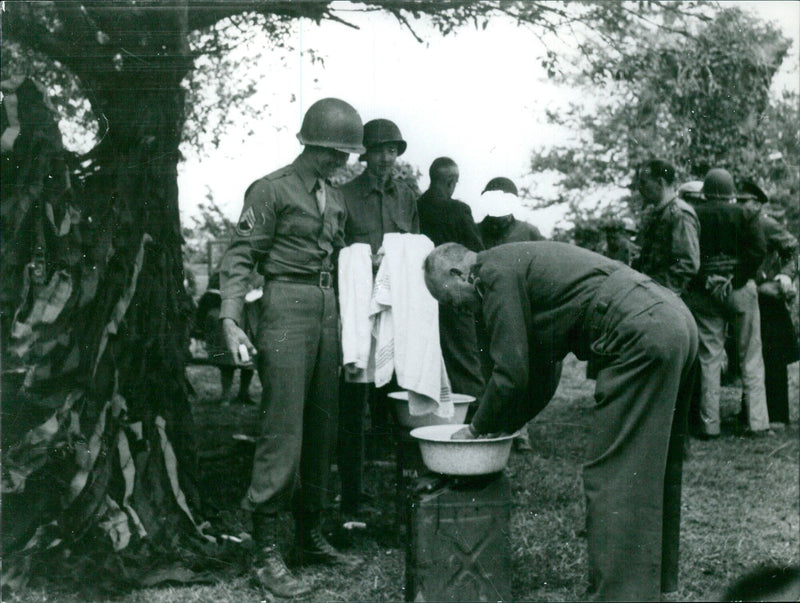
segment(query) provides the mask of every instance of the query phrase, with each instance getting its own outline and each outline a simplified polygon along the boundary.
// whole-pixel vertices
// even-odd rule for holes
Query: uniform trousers
[[[762,353],[765,371],[765,385],[769,422],[789,424],[790,420],[788,392],[788,377],[787,364],[798,361],[798,343],[791,317],[784,300],[759,294],[759,308],[761,321]]]
[[[394,376],[388,384],[380,388],[376,388],[373,383],[352,383],[342,379],[340,386],[339,428],[338,435],[338,472],[341,484],[341,511],[346,514],[358,514],[362,502],[364,463],[367,456],[366,435],[366,416],[368,410],[370,419],[370,453],[376,457],[380,456],[381,444],[392,440],[392,421],[389,410],[391,405],[387,393],[400,390]]]
[[[319,516],[328,494],[328,479],[337,426],[340,350],[337,306],[333,289],[308,284],[266,280],[262,299],[257,341],[257,363],[263,391],[260,412],[260,432],[257,438],[250,486],[242,502],[243,509],[259,513],[272,514],[291,508],[296,518]]]
[[[761,431],[769,429],[769,418],[767,408],[757,288],[753,280],[749,280],[744,286],[733,290],[729,295],[724,306],[716,305],[708,300],[704,303],[693,303],[691,307],[698,327],[699,341],[700,385],[699,428],[705,435],[718,435],[720,431],[720,379],[725,357],[725,328],[727,321],[732,324],[742,382],[742,403],[746,413],[750,431]]]
[[[452,392],[473,396],[478,400],[482,394],[485,386],[479,353],[479,346],[477,337],[475,316],[472,311],[440,305],[439,310],[439,325],[440,343],[443,357],[451,385]]]
[[[623,268],[609,276],[599,290],[586,317],[592,356],[597,368],[592,437],[583,471],[584,488],[587,502],[587,529],[590,592],[599,600],[659,601],[662,593],[677,589],[682,463],[697,344],[697,331],[692,315],[677,295],[643,276],[631,283],[631,271]]]

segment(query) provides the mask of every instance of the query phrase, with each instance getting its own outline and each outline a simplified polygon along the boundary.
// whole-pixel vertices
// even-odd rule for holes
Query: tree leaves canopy
[[[727,167],[737,178],[750,177],[769,184],[775,198],[787,199],[798,190],[797,162],[797,112],[797,99],[791,94],[782,99],[773,99],[770,92],[772,82],[791,44],[775,26],[763,22],[734,7],[716,12],[712,19],[695,23],[695,28],[678,33],[641,29],[637,43],[624,52],[599,46],[595,51],[600,58],[567,79],[595,91],[590,102],[572,105],[564,114],[549,114],[549,120],[579,133],[574,144],[566,144],[532,155],[531,168],[534,173],[553,170],[563,175],[561,183],[566,199],[590,187],[608,184],[627,185],[636,164],[656,156],[675,164],[682,179],[701,179],[710,167]]]

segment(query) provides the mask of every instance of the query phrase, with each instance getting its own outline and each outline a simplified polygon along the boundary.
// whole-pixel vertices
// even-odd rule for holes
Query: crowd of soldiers
[[[691,310],[698,327],[700,376],[691,415],[691,427],[694,435],[705,440],[720,436],[720,384],[723,365],[737,363],[742,385],[742,410],[738,417],[746,435],[760,437],[772,435],[774,429],[784,429],[789,420],[787,364],[797,360],[797,342],[788,308],[795,294],[793,278],[797,270],[797,241],[766,208],[769,198],[754,181],[743,179],[737,190],[732,175],[721,167],[709,170],[703,182],[695,181],[676,186],[674,167],[662,161],[649,161],[638,171],[637,186],[645,206],[640,235],[641,251],[633,266],[680,296]],[[726,354],[726,337],[729,333],[732,344]]]
[[[370,244],[374,271],[380,266],[382,237],[389,233],[425,234],[436,246],[423,265],[427,289],[440,302],[439,323],[442,354],[454,392],[475,396],[479,404],[455,439],[519,430],[548,403],[557,386],[563,357],[570,352],[588,361],[596,381],[593,437],[584,471],[591,592],[600,600],[654,600],[677,587],[681,471],[695,373],[702,374],[695,433],[710,438],[719,434],[719,377],[726,322],[734,325],[742,373],[744,417],[754,435],[770,431],[760,345],[759,300],[769,284],[780,303],[792,292],[785,261],[777,272],[760,272],[765,254],[763,213],[737,200],[731,176],[723,170],[710,170],[694,206],[679,196],[674,168],[661,161],[646,162],[637,172],[636,185],[646,205],[635,267],[569,244],[545,241],[537,229],[508,215],[489,215],[476,225],[469,205],[452,198],[460,174],[456,162],[443,156],[430,165],[430,187],[419,198],[392,170],[408,146],[396,124],[386,118],[363,123],[354,107],[331,97],[308,108],[297,137],[304,150],[292,163],[250,184],[232,243],[222,259],[219,318],[226,348],[239,365],[254,357],[262,385],[260,421],[250,484],[241,505],[250,514],[257,553],[253,576],[266,589],[279,597],[297,597],[312,587],[288,569],[278,541],[281,512],[292,510],[297,562],[356,567],[360,560],[333,547],[321,531],[321,517],[337,440],[342,513],[356,517],[363,511],[364,418],[368,408],[373,425],[385,424],[388,390],[343,379],[334,277],[338,250],[355,243]],[[248,278],[255,269],[266,279],[252,337],[242,329]],[[367,163],[363,173],[338,189],[329,180],[351,153]],[[496,177],[483,192],[518,193],[512,181]],[[785,232],[780,235],[782,260],[795,252]],[[789,421],[776,410],[775,421]]]

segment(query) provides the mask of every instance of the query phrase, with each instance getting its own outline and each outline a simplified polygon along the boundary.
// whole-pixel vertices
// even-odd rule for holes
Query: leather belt
[[[324,289],[331,289],[333,285],[333,276],[331,272],[323,271],[322,272],[313,274],[295,275],[275,275],[267,277],[268,280],[317,286]]]

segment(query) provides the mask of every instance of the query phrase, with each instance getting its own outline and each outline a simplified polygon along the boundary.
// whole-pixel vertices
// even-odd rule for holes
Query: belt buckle
[[[327,271],[322,271],[319,275],[319,286],[324,289],[330,289],[332,286],[332,273]]]

